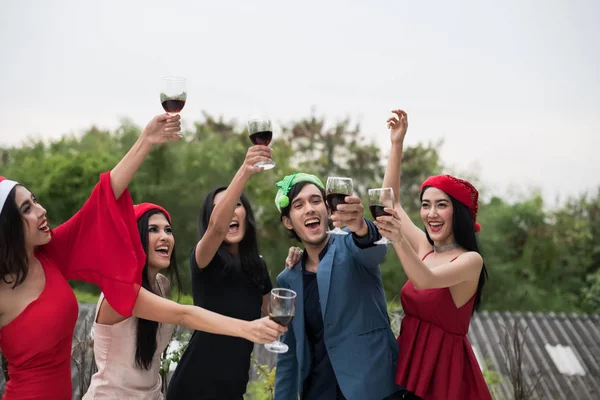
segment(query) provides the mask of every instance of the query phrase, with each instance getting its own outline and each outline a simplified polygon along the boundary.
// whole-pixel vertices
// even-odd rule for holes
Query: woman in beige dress
[[[173,307],[186,309],[190,320],[174,321],[158,312],[154,319],[162,323],[134,317],[125,318],[117,313],[101,294],[98,303],[93,327],[94,341],[94,356],[98,371],[93,377],[83,400],[119,399],[162,400],[160,371],[161,356],[170,341],[175,322],[193,329],[230,336],[242,337],[256,343],[266,343],[275,339],[284,329],[267,317],[253,321],[244,321],[223,316],[195,306],[185,306],[172,303]],[[146,253],[146,264],[142,273],[142,286],[160,297],[169,298],[170,280],[163,274],[167,272],[179,284],[175,253],[175,243],[169,214],[163,207],[150,203],[133,206],[143,247]],[[267,158],[256,147],[248,150],[247,161],[250,165]]]

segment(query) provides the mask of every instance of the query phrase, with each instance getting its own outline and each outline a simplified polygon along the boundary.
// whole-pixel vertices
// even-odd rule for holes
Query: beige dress
[[[137,318],[133,316],[113,325],[103,325],[96,322],[98,310],[105,296],[101,293],[97,306],[93,327],[94,343],[93,350],[98,372],[93,375],[87,392],[83,398],[85,400],[117,399],[122,400],[163,400],[163,395],[161,391],[161,379],[159,373],[161,362],[161,355],[169,343],[174,329],[174,325],[166,324],[160,324],[157,333],[157,349],[154,355],[151,368],[148,370],[139,368],[135,362]],[[166,278],[159,274],[157,278],[158,287],[162,296],[166,298],[162,280]]]

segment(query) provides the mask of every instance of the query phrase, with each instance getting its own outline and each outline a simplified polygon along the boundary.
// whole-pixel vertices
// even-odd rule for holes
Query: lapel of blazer
[[[292,268],[289,284],[290,289],[296,292],[296,307],[294,319],[292,321],[292,325],[294,330],[296,342],[296,355],[299,368],[299,372],[302,370],[304,361],[305,341],[304,304],[304,294],[301,261]]]
[[[327,308],[330,286],[332,270],[334,266],[335,253],[336,249],[335,242],[335,237],[330,243],[326,254],[320,262],[317,272],[318,289],[320,298],[323,321],[325,321],[325,317]]]

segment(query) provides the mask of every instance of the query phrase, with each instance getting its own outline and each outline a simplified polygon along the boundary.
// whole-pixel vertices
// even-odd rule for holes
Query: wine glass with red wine
[[[374,220],[375,219],[380,216],[391,215],[384,211],[384,208],[394,208],[394,196],[392,188],[378,188],[376,189],[368,189],[369,203],[369,208]],[[379,245],[379,244],[386,245],[392,242],[385,237],[381,237],[383,238],[373,243]]]
[[[332,213],[337,212],[337,206],[345,203],[345,197],[353,194],[353,182],[351,178],[341,177],[328,177],[326,185],[326,201]],[[334,227],[336,228],[327,232],[328,233],[342,235],[347,235],[349,234],[338,227]]]
[[[292,290],[281,288],[273,288],[271,292],[269,304],[269,318],[275,322],[283,326],[288,326],[291,322],[295,314],[296,300],[297,293]],[[276,353],[285,353],[289,350],[289,346],[278,340],[269,344],[265,344],[265,347],[268,351]]]
[[[273,132],[273,124],[271,120],[264,118],[266,119],[252,119],[247,122],[248,133],[251,141],[254,145],[261,145],[268,146],[272,140]],[[272,169],[276,164],[271,160],[269,161],[264,161],[258,162],[253,166],[260,167],[264,170]]]
[[[163,109],[170,115],[177,115],[183,109],[187,99],[186,80],[185,78],[175,77],[162,77],[162,90],[160,94],[160,99]]]

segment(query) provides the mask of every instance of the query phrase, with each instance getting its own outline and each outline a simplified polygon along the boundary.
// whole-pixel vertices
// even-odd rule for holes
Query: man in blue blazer
[[[363,218],[363,206],[359,197],[349,195],[346,200],[330,218],[335,226],[345,226],[346,235],[327,234],[329,213],[322,182],[314,175],[295,173],[277,183],[278,191],[275,201],[281,215],[281,220],[292,236],[301,241],[305,249],[301,261],[289,269],[285,269],[277,278],[278,287],[293,289],[297,294],[295,316],[283,340],[289,347],[288,352],[279,354],[276,371],[275,400],[359,400],[383,400],[399,389],[394,382],[398,352],[398,346],[390,325],[379,265],[386,255],[386,246],[373,245],[381,236],[373,223]]]

